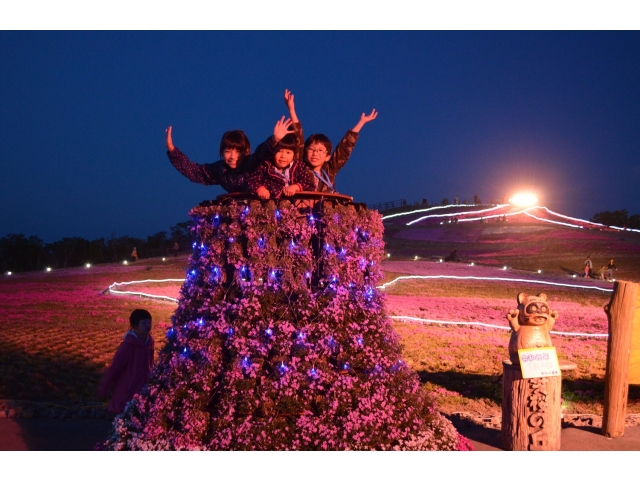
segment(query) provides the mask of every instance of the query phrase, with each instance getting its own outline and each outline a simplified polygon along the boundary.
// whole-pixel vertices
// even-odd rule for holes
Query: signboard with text
[[[523,378],[532,378],[543,377],[560,376],[560,368],[555,347],[545,347],[543,348],[519,349],[518,354]]]

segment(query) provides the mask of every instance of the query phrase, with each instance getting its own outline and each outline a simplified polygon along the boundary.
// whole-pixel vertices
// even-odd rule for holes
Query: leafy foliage
[[[625,208],[620,210],[599,212],[594,215],[591,220],[593,222],[600,223],[607,226],[613,226],[638,229],[636,228],[640,228],[640,215],[636,214],[629,216],[628,212]]]
[[[136,247],[140,258],[167,255],[175,241],[184,251],[191,243],[191,234],[189,230],[189,222],[182,222],[170,227],[171,235],[163,231],[149,236],[145,239],[127,236],[117,237],[113,235],[110,239],[101,238],[90,241],[81,237],[66,237],[55,242],[46,244],[37,236],[31,236],[27,237],[23,234],[10,234],[0,239],[0,270],[17,272],[41,270],[48,266],[55,269],[81,266],[88,262],[94,264],[116,262],[129,259],[132,249]]]

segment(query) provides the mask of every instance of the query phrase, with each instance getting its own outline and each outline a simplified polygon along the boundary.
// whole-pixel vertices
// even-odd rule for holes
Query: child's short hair
[[[130,324],[133,328],[137,328],[141,320],[152,319],[151,314],[147,310],[143,309],[135,309],[130,316]]]
[[[317,143],[323,144],[326,149],[328,154],[331,154],[332,150],[332,144],[329,138],[323,134],[313,134],[307,138],[304,145],[305,149],[309,148],[312,144]]]
[[[280,149],[284,149],[293,150],[295,153],[297,150],[297,140],[295,134],[292,133],[285,135],[280,141],[278,145],[279,150]]]
[[[232,130],[234,131],[229,131],[223,134],[220,145],[220,157],[222,157],[224,150],[231,149],[235,149],[239,151],[243,156],[248,156],[250,153],[250,144],[249,140],[244,132],[240,130]]]

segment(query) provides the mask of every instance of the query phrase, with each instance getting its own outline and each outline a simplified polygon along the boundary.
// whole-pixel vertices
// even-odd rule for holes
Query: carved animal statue
[[[536,296],[529,296],[524,293],[519,293],[517,297],[518,307],[509,311],[507,318],[512,328],[512,332],[509,344],[509,354],[511,362],[519,365],[518,350],[520,349],[550,347],[552,346],[550,335],[549,333],[552,329],[555,322],[558,317],[558,312],[550,309],[546,301],[547,298],[545,294],[541,293]]]

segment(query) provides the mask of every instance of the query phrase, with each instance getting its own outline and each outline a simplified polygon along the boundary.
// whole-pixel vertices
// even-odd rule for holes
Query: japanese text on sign
[[[523,378],[530,378],[560,376],[560,369],[556,351],[554,347],[547,347],[545,348],[523,349],[518,350],[519,359]]]

